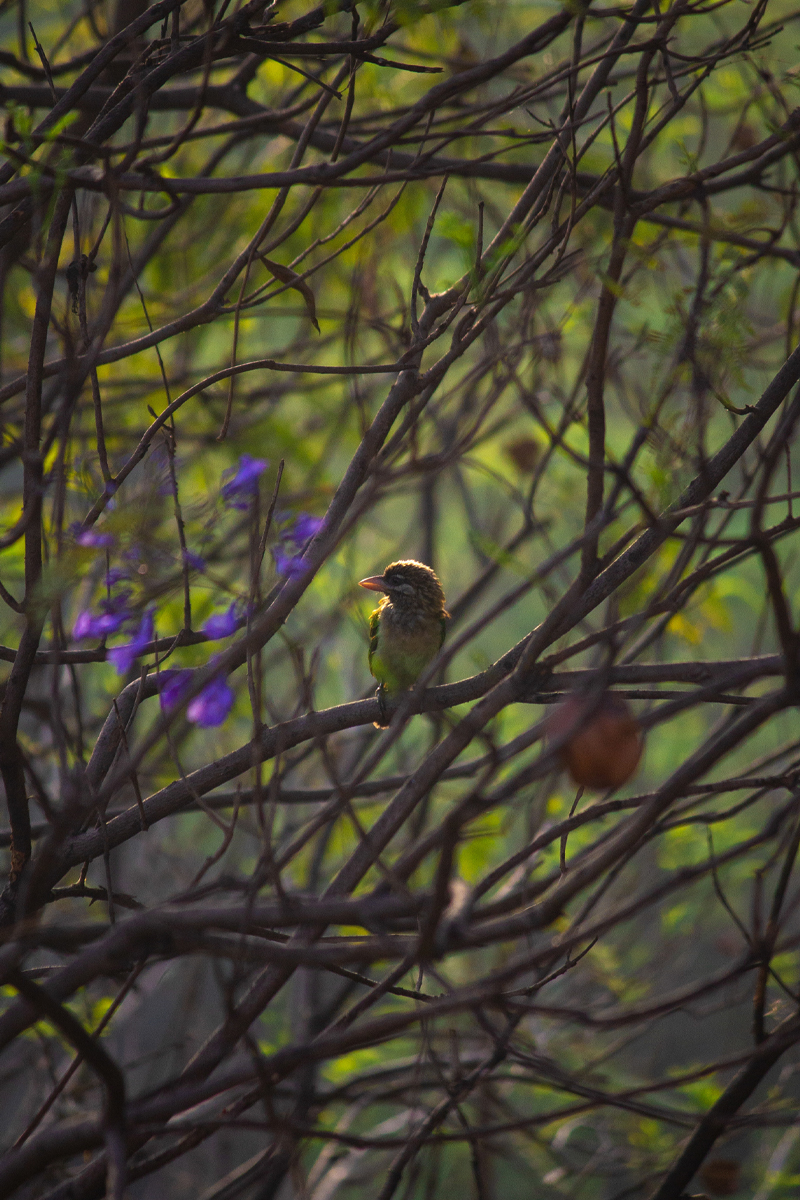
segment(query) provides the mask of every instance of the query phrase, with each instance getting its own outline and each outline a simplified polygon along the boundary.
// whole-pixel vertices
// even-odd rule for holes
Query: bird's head
[[[389,564],[382,575],[367,578],[359,581],[359,585],[368,589],[385,593],[396,608],[409,610],[417,610],[431,616],[441,616],[444,612],[445,595],[437,576],[431,568],[414,560],[403,560]]]

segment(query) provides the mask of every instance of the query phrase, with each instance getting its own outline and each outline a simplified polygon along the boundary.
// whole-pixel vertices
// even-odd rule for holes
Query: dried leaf
[[[305,281],[292,269],[275,262],[262,255],[261,259],[279,281],[298,291],[303,296],[309,318],[319,334],[320,328],[316,318],[315,298],[311,289]]]

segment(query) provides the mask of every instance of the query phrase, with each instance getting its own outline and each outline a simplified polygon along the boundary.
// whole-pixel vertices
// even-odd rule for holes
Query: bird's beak
[[[385,581],[382,575],[369,577],[359,581],[359,586],[371,590],[382,592],[386,591]]]

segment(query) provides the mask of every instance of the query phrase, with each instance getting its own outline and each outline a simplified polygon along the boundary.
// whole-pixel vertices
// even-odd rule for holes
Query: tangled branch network
[[[12,0],[0,6],[4,164],[0,168],[0,663],[0,763],[5,799],[0,937],[0,1195],[43,1200],[194,1198],[205,1200],[443,1200],[458,1190],[480,1199],[677,1200],[691,1194],[784,1197],[800,1169],[798,852],[800,829],[797,435],[800,414],[797,12],[781,0],[486,5],[418,0],[248,0],[70,0],[48,7]],[[433,568],[447,595],[446,639],[433,659],[408,640],[414,686],[372,694],[366,584],[405,559]]]

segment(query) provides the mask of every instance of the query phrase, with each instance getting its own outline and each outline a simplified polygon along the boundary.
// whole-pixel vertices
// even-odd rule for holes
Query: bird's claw
[[[376,698],[378,702],[380,714],[380,722],[374,722],[375,728],[384,728],[388,727],[390,720],[386,705],[386,688],[381,683],[376,691]]]

